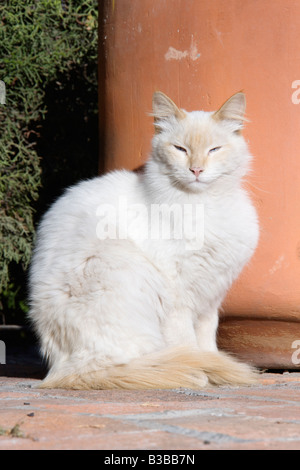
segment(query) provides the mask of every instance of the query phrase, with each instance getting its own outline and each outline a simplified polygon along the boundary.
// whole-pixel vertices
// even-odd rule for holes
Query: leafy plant
[[[42,212],[46,206],[41,199],[43,182],[45,196],[45,173],[49,175],[49,163],[42,151],[46,154],[44,133],[50,105],[52,119],[46,130],[53,140],[57,142],[57,136],[62,131],[57,126],[54,103],[58,104],[57,95],[58,91],[62,100],[68,91],[75,76],[80,77],[83,87],[95,97],[97,90],[97,0],[26,0],[22,2],[15,0],[2,0],[0,7],[0,80],[4,81],[6,89],[6,104],[0,104],[0,296],[0,308],[7,314],[8,310],[19,308],[22,313],[26,308],[24,304],[25,292],[24,285],[25,279],[24,274],[30,261],[34,236],[35,216],[36,209]],[[97,115],[97,98],[87,112]],[[58,164],[57,173],[62,166],[58,151],[54,160]],[[66,107],[71,105],[71,100],[64,103]],[[76,112],[76,104],[72,103],[72,109]],[[52,90],[52,97],[49,101],[49,90]],[[50,173],[55,174],[55,170],[52,165]],[[72,174],[72,168],[68,168],[68,174]]]

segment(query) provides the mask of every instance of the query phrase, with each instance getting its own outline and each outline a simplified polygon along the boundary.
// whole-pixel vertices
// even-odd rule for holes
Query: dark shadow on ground
[[[5,364],[0,364],[0,377],[9,377],[30,378],[43,379],[47,371],[46,364],[40,354],[36,339],[32,332],[27,328],[8,328],[4,330],[0,326],[1,339],[5,344],[6,347]]]

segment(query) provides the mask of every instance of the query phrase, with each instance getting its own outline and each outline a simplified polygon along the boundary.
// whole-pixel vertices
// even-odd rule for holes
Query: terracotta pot
[[[247,112],[249,120],[244,133],[254,157],[253,170],[247,184],[259,214],[261,227],[260,243],[253,259],[227,297],[219,330],[219,343],[221,347],[230,350],[260,366],[275,368],[295,368],[295,341],[300,340],[300,134],[299,130],[300,118],[300,40],[300,3],[295,0],[259,0],[189,0],[184,2],[177,0],[105,0],[100,42],[102,54],[102,84],[105,90],[102,109],[105,113],[105,170],[120,168],[134,169],[146,161],[153,131],[152,118],[146,114],[151,111],[151,98],[154,90],[160,90],[166,93],[180,106],[188,110],[214,110],[236,91],[244,90],[247,97]]]

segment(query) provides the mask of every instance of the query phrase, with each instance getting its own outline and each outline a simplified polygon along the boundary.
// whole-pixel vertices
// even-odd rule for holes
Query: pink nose
[[[200,174],[200,173],[204,171],[204,169],[199,167],[193,167],[188,169],[190,170],[190,171],[194,173],[197,178]]]

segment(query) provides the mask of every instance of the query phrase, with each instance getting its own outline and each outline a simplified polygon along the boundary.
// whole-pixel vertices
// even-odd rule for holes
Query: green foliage
[[[43,127],[51,103],[47,99],[47,89],[63,89],[76,71],[76,75],[82,77],[82,86],[95,91],[97,87],[97,0],[26,0],[22,2],[18,0],[2,0],[0,6],[0,80],[4,80],[6,87],[6,105],[0,105],[0,291],[0,308],[16,307],[16,299],[20,290],[15,278],[16,272],[25,271],[30,261],[34,231],[34,214],[41,191],[43,161],[44,155],[39,151],[44,147],[40,144]],[[25,309],[22,298],[18,301],[22,311]],[[97,104],[96,99],[92,111],[96,114]],[[55,128],[52,128],[52,137],[55,141]],[[52,127],[57,120],[52,118]],[[55,112],[52,108],[52,117]]]

